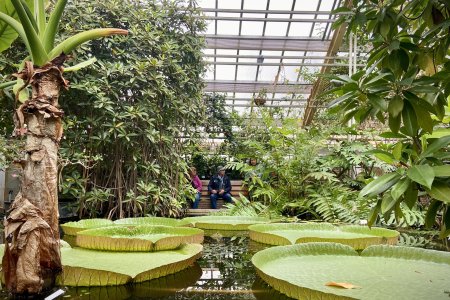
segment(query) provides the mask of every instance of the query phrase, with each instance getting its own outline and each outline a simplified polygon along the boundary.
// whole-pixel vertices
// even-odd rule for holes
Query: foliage
[[[278,219],[282,216],[277,212],[269,209],[269,207],[260,202],[251,201],[241,194],[239,198],[235,198],[233,203],[227,203],[223,205],[228,209],[214,213],[214,215],[223,216],[240,216],[259,217],[263,217],[271,219]]]
[[[60,22],[61,17],[68,0],[61,0],[57,1],[50,15],[46,16],[46,4],[44,0],[34,1],[7,0],[2,2],[0,9],[1,30],[0,51],[8,49],[13,41],[19,36],[26,47],[31,60],[35,66],[42,66],[62,54],[67,54],[87,41],[106,36],[117,34],[127,34],[126,30],[111,28],[92,29],[78,33],[62,41],[55,46],[56,36]],[[18,81],[17,84],[24,84]]]
[[[358,191],[366,178],[373,176],[374,172],[381,170],[387,170],[387,164],[376,158],[371,158],[365,153],[374,148],[368,143],[342,140],[339,127],[332,130],[324,128],[313,128],[308,131],[300,128],[300,120],[296,118],[273,118],[273,114],[268,111],[262,110],[250,118],[247,124],[243,124],[242,134],[246,137],[237,145],[241,152],[237,157],[239,159],[255,157],[259,163],[255,166],[251,166],[245,162],[236,161],[229,164],[230,168],[238,170],[244,174],[244,181],[248,187],[251,201],[261,202],[267,210],[304,218],[314,218],[334,222],[346,222],[359,223],[361,219],[366,219],[369,212],[366,201],[358,197]]]
[[[113,26],[129,29],[129,38],[113,45],[110,40],[96,41],[74,53],[74,61],[82,61],[94,56],[99,59],[93,66],[73,74],[70,78],[72,88],[61,98],[68,116],[65,120],[66,136],[61,146],[62,160],[69,162],[64,169],[61,191],[78,200],[80,216],[92,217],[106,215],[112,217],[139,216],[146,215],[177,216],[182,213],[182,208],[191,192],[185,173],[187,166],[182,155],[184,146],[179,136],[189,136],[201,115],[202,109],[201,89],[203,85],[199,77],[205,69],[201,59],[202,38],[197,34],[204,29],[204,22],[198,18],[198,10],[186,1],[142,1],[137,4],[133,1],[109,1],[105,2],[77,1],[68,3],[67,15],[76,17],[64,19],[66,34],[94,26]]]
[[[450,21],[450,7],[448,2],[439,0],[434,1],[416,0],[407,2],[392,0],[383,2],[371,1],[356,1],[353,8],[341,8],[337,10],[350,12],[334,25],[349,21],[349,31],[366,34],[372,47],[365,68],[351,77],[344,75],[330,77],[339,86],[332,90],[338,96],[329,105],[344,113],[344,121],[354,118],[359,123],[370,117],[376,117],[380,122],[388,124],[390,131],[382,134],[383,138],[394,138],[395,142],[386,149],[378,150],[373,154],[384,157],[384,161],[396,167],[395,171],[376,178],[362,190],[361,196],[384,195],[373,208],[369,221],[369,225],[376,221],[379,212],[386,216],[394,213],[398,220],[403,214],[401,203],[405,203],[410,209],[416,205],[419,193],[425,192],[433,198],[427,213],[426,226],[434,226],[436,214],[443,213],[442,232],[444,236],[450,234],[450,167],[447,163],[449,150],[450,136],[445,136],[438,138],[426,135],[433,133],[434,127],[440,125],[445,116],[448,98],[450,94],[450,62],[448,58],[450,39],[448,32]]]

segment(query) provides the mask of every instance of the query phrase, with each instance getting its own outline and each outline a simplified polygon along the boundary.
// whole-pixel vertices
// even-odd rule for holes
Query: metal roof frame
[[[316,83],[310,82],[302,82],[302,73],[304,69],[321,71],[328,70],[333,67],[347,67],[348,57],[337,56],[337,51],[330,51],[331,48],[336,49],[336,43],[331,26],[338,16],[345,13],[332,14],[331,10],[341,6],[342,1],[346,3],[350,0],[317,0],[315,9],[307,10],[296,9],[296,6],[305,6],[301,1],[293,0],[289,3],[290,9],[270,9],[278,7],[279,3],[270,0],[266,0],[263,9],[246,8],[246,0],[240,0],[239,4],[230,4],[225,0],[215,0],[211,7],[200,7],[204,14],[203,18],[215,28],[204,35],[206,44],[205,62],[209,65],[211,76],[205,78],[206,86],[204,92],[227,93],[226,106],[235,110],[239,108],[254,107],[253,98],[263,89],[267,94],[267,101],[264,107],[280,107],[288,109],[316,110],[319,106],[306,100],[311,93],[316,93]],[[261,35],[243,35],[244,29],[254,23],[262,27]],[[232,24],[238,34],[226,34],[227,30],[219,30],[218,26],[228,26],[223,24]],[[291,75],[293,69],[299,70],[297,77],[286,79],[285,71],[288,67]],[[292,30],[294,24],[299,24],[296,28],[309,28],[309,32],[305,31]],[[273,28],[284,28],[285,32],[274,35]],[[247,73],[255,74],[253,78],[248,77],[242,78]],[[268,81],[269,72],[273,72],[272,81]],[[229,76],[224,76],[223,71],[231,72]],[[272,25],[272,30],[268,34],[267,27]]]

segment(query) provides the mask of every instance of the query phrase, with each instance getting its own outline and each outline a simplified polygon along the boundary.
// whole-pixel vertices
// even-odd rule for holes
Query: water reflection
[[[196,300],[225,300],[234,299],[253,300],[292,299],[274,290],[258,277],[251,262],[251,258],[255,253],[272,246],[251,241],[246,233],[240,232],[225,232],[215,231],[207,233],[212,236],[205,237],[203,257],[196,262],[193,266],[183,271],[164,277],[139,284],[109,287],[91,287],[66,288],[66,293],[62,299],[87,299],[91,300],[110,299],[114,300],[131,299],[146,299],[183,300],[187,299]],[[411,246],[446,251],[450,251],[450,243],[448,239],[439,239],[438,232],[401,231],[400,245]],[[0,294],[0,299],[6,299],[4,294]],[[64,239],[68,239],[67,235]]]
[[[205,237],[203,256],[194,266],[186,270],[164,277],[139,284],[116,287],[68,288],[65,297],[69,299],[87,299],[91,300],[110,299],[174,299],[215,299],[219,300],[226,299],[277,299],[271,297],[275,291],[268,286],[262,284],[257,287],[258,298],[255,298],[253,287],[257,277],[251,261],[253,254],[269,246],[257,243],[252,241],[246,236],[225,237],[221,232],[214,232],[211,237]],[[265,294],[267,294],[266,298],[259,298]]]

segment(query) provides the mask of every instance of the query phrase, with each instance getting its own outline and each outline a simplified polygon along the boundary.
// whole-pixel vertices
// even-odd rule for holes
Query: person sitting
[[[192,187],[197,190],[197,192],[195,196],[195,199],[192,205],[193,210],[194,209],[198,209],[199,204],[201,196],[202,187],[202,183],[197,174],[197,171],[195,167],[191,167],[189,171],[190,178]]]
[[[231,190],[231,183],[229,178],[225,174],[225,168],[221,166],[218,169],[218,174],[212,177],[208,185],[208,190],[210,194],[211,205],[213,209],[217,209],[217,199],[222,198],[229,203],[233,203],[230,192]]]

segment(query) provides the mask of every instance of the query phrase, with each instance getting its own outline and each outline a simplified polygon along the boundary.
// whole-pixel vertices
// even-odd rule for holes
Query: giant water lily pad
[[[275,289],[296,299],[448,299],[450,288],[450,253],[416,248],[381,245],[370,246],[360,254],[349,246],[336,243],[309,243],[289,246],[272,247],[261,251],[253,255],[252,262],[255,266],[260,277]],[[350,289],[328,286],[332,282],[347,284],[354,287]]]
[[[142,282],[175,273],[188,267],[194,263],[196,259],[200,257],[203,249],[202,245],[196,244],[187,244],[176,250],[153,252],[113,252],[99,251],[80,248],[61,248],[63,271],[58,280],[59,284],[69,286],[96,286],[119,285],[126,284],[132,282]]]
[[[104,227],[109,226],[113,226],[114,222],[110,220],[106,219],[86,219],[75,222],[69,222],[62,224],[61,225],[61,229],[62,228],[65,235],[76,236],[77,232],[88,229]]]
[[[203,242],[203,231],[197,228],[158,226],[150,226],[119,226],[99,228],[81,231],[77,233],[76,245],[80,247],[97,250],[118,251],[158,251],[175,249],[184,244],[193,243],[199,244]]]
[[[154,225],[173,226],[178,226],[180,225],[180,221],[176,219],[171,218],[157,217],[138,217],[134,218],[127,218],[121,219],[114,221],[114,224],[121,225]]]
[[[262,243],[274,245],[287,245],[312,242],[335,242],[345,244],[351,246],[356,249],[364,249],[370,245],[381,244],[396,244],[398,240],[399,232],[382,228],[370,228],[363,226],[350,225],[344,226],[337,226],[327,223],[273,223],[271,224],[263,224],[253,225],[249,227],[249,235],[252,240]]]
[[[197,228],[209,230],[247,230],[248,226],[254,224],[258,224],[267,223],[271,221],[267,218],[257,217],[233,216],[203,216],[201,217],[196,217],[186,218],[181,221],[185,224],[189,224]]]

